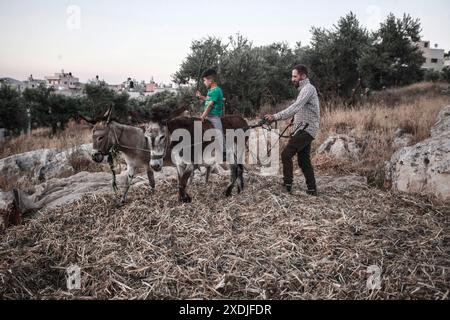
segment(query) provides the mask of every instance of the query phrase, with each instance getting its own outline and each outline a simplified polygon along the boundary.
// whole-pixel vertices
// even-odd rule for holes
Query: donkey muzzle
[[[104,157],[104,155],[100,152],[96,152],[92,154],[92,160],[97,163],[101,163],[103,161]]]
[[[162,155],[151,155],[150,164],[150,166],[154,171],[158,172],[162,170],[163,164],[163,160],[164,156]]]

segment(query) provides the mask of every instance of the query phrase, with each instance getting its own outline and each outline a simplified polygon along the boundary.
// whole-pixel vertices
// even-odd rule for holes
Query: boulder
[[[72,176],[65,178],[52,178],[45,182],[35,186],[35,193],[30,196],[20,190],[20,208],[22,212],[35,211],[44,208],[55,208],[59,206],[65,205],[77,200],[81,199],[83,195],[88,194],[112,193],[112,175],[108,172],[99,172],[95,173],[81,172]],[[177,177],[176,169],[172,167],[164,167],[161,172],[155,172],[155,181],[168,181]],[[5,209],[14,200],[13,192],[0,192],[0,209]],[[149,188],[148,179],[145,173],[140,173],[133,179],[132,186],[139,187]],[[119,192],[123,192],[127,177],[127,171],[123,170],[117,177]]]
[[[317,154],[327,154],[337,159],[342,160],[351,160],[358,159],[362,151],[362,144],[359,143],[356,138],[346,135],[333,135],[328,138],[317,150]]]
[[[92,149],[92,144],[86,144],[65,150],[55,149],[42,149],[20,154],[14,155],[0,160],[0,175],[7,179],[16,180],[23,178],[29,179],[31,178],[34,183],[40,183],[52,178],[60,176],[63,174],[74,173],[74,169],[71,164],[71,159],[75,157],[91,159]]]
[[[414,138],[412,134],[406,132],[402,129],[397,129],[395,132],[394,137],[393,148],[396,150],[405,147],[410,146],[412,143]]]
[[[393,191],[399,191],[408,193],[427,194],[434,195],[444,201],[450,201],[450,105],[441,111],[435,124],[431,131],[431,138],[409,147],[405,147],[395,152],[391,159],[386,165],[386,179],[392,187]]]

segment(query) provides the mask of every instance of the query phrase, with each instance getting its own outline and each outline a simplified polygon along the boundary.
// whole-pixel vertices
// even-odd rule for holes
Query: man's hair
[[[306,75],[308,78],[309,76],[309,72],[308,68],[304,65],[299,64],[299,65],[294,66],[294,68],[293,69],[298,71],[298,73]]]
[[[216,70],[212,69],[207,69],[207,70],[203,72],[202,77],[203,78],[213,78],[215,80],[217,76],[217,74]]]

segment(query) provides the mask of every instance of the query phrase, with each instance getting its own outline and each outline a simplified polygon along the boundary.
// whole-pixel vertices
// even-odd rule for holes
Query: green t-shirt
[[[205,110],[206,109],[211,101],[214,101],[214,104],[211,110],[208,115],[211,116],[217,116],[221,117],[222,116],[223,98],[223,92],[221,88],[220,87],[217,87],[213,88],[208,91],[204,106],[205,106]]]

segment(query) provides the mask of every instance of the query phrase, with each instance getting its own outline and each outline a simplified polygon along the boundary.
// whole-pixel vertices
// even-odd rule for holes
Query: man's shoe
[[[306,192],[307,196],[308,195],[317,197],[318,195],[317,190],[315,189],[308,189]]]
[[[287,192],[291,194],[292,192],[292,184],[284,184],[284,187]]]

